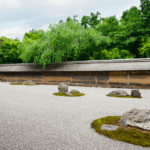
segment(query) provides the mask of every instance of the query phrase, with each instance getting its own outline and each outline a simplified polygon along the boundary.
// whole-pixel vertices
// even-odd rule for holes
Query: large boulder
[[[113,91],[108,94],[111,95],[118,95],[125,96],[129,96],[129,95],[126,91],[120,90],[115,90],[117,91]]]
[[[138,127],[145,130],[149,130],[150,132],[150,110],[143,109],[139,109],[136,108],[132,109],[131,110],[126,112],[122,115],[120,120],[119,122],[122,126],[126,126],[129,125],[134,127]]]
[[[68,88],[67,84],[65,84],[62,82],[61,82],[58,87],[59,93],[64,93],[68,92]]]

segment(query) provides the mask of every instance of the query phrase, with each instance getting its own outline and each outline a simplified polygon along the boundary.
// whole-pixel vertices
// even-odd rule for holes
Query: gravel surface
[[[124,90],[131,94],[131,89],[110,88],[90,87],[72,86],[68,86],[68,91],[75,89],[85,94],[85,96],[79,97],[64,97],[54,96],[53,93],[58,92],[58,85],[39,85],[35,86],[15,85],[10,85],[6,82],[0,82],[0,150],[143,150],[150,149],[149,147],[143,147],[134,145],[119,141],[117,141],[96,133],[94,129],[91,129],[91,123],[95,120],[107,116],[121,116],[124,112],[134,108],[143,109],[150,109],[150,103],[149,94],[150,90],[140,89],[142,99],[124,98],[118,98],[108,97],[105,95],[114,90]]]

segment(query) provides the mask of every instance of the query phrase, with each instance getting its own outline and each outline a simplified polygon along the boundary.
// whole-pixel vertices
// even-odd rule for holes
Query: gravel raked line
[[[99,134],[95,132],[95,130],[91,128],[91,123],[95,120],[103,117],[110,116],[121,116],[125,112],[129,110],[134,108],[143,109],[150,109],[150,98],[149,94],[150,90],[140,89],[139,90],[141,93],[142,99],[136,99],[118,98],[108,97],[105,95],[114,90],[124,90],[131,94],[131,89],[110,88],[90,87],[72,86],[68,86],[68,91],[75,89],[85,94],[85,96],[77,97],[63,97],[55,96],[52,94],[58,92],[58,85],[40,85],[34,86],[14,85],[10,85],[6,82],[0,82],[0,150],[146,150],[150,150],[150,147],[144,147],[131,144],[119,141],[114,140]]]

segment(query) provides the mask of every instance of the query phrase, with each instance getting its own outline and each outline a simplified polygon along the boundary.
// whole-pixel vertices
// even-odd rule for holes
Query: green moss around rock
[[[121,118],[121,116],[106,116],[108,117],[104,117],[93,121],[91,125],[91,128],[95,128],[94,129],[98,134],[102,134],[107,137],[113,139],[121,141],[132,144],[137,145],[139,145],[143,147],[150,147],[150,133],[143,133],[136,130],[138,129],[131,127],[134,129],[128,130],[127,130],[122,127],[123,128],[119,128],[115,130],[110,131],[106,130],[104,130],[100,129],[103,124],[107,124],[114,125],[118,126],[115,124],[119,123],[119,121]]]
[[[141,97],[134,97],[130,95],[128,96],[115,95],[111,95],[107,94],[106,96],[112,97],[116,97],[127,98],[143,98]]]
[[[61,93],[57,92],[59,93],[53,93],[53,95],[60,96],[73,97],[78,97],[86,95],[83,93],[79,94],[81,93],[77,93],[69,92],[73,95],[68,95],[65,93]]]
[[[26,85],[30,86],[34,86],[36,85],[27,84],[15,83],[11,83],[8,85]]]

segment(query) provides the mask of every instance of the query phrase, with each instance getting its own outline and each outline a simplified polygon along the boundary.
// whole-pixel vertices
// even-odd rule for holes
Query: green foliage
[[[36,41],[42,38],[45,34],[44,30],[40,29],[39,30],[35,30],[35,31],[32,29],[33,30],[28,33],[25,33],[23,40],[29,39],[29,38],[34,41]]]
[[[144,18],[143,21],[143,27],[144,25],[143,31],[148,33],[147,31],[149,31],[149,33],[150,33],[150,30],[149,30],[148,29],[150,25],[150,10],[149,12],[150,8],[150,1],[148,0],[140,0],[141,4],[140,6],[141,8],[142,17]]]
[[[110,36],[112,32],[117,31],[119,27],[119,23],[117,19],[116,20],[116,16],[110,16],[112,17],[103,18],[103,23],[99,23],[99,24],[95,26],[95,29],[100,32],[105,36],[108,36],[110,32]]]
[[[99,15],[101,14],[97,11],[97,13],[96,14],[92,13],[90,15],[92,16],[83,16],[81,20],[81,25],[84,26],[85,30],[86,29],[88,28],[87,24],[91,26],[92,28],[97,25],[97,24],[101,22],[101,20],[102,20],[104,19],[97,20],[98,16]]]
[[[103,18],[103,23],[101,23],[96,26],[95,27],[96,30],[102,32],[103,35],[111,37],[112,40],[113,38],[113,42],[111,43],[113,47],[116,47],[120,49],[125,49],[129,51],[130,53],[139,58],[140,56],[138,50],[138,49],[140,46],[140,44],[141,38],[145,36],[146,34],[146,33],[142,31],[143,25],[143,19],[140,13],[140,9],[139,11],[134,5],[133,7],[131,7],[129,11],[125,11],[122,16],[120,22],[121,20],[121,24],[118,27],[117,22],[117,21],[115,18],[115,16],[107,18]],[[117,29],[119,30],[116,30]]]
[[[1,60],[0,58],[0,64],[4,64],[2,63],[8,64],[16,62],[17,63],[22,63],[22,60],[20,59],[18,59],[18,55],[19,55],[17,52],[17,46],[20,42],[21,43],[18,39],[12,40],[14,39],[9,39],[3,36],[1,38],[5,40],[3,43],[3,45],[0,49],[1,57],[0,55]]]
[[[143,37],[141,41],[142,41],[141,45],[143,46],[140,48],[139,47],[139,51],[141,55],[146,57],[150,57],[150,37],[145,38]],[[146,43],[145,41],[146,38]]]
[[[115,49],[111,49],[113,50],[108,52],[105,48],[105,50],[102,50],[101,55],[100,54],[101,59],[120,59],[124,57],[124,59],[130,59],[135,57],[126,50],[122,50],[119,52],[118,48],[113,48]]]
[[[26,48],[23,52],[20,58],[22,58],[24,62],[32,61],[33,57],[34,59],[34,63],[39,63],[43,65],[43,69],[45,69],[46,65],[46,63],[50,63],[53,61],[58,62],[62,62],[61,57],[65,56],[70,57],[70,55],[74,50],[74,58],[79,55],[80,51],[78,50],[83,49],[83,51],[86,47],[90,45],[91,44],[87,41],[91,39],[95,42],[93,43],[97,45],[101,42],[101,34],[98,34],[95,30],[90,28],[86,31],[78,22],[70,21],[72,20],[68,21],[69,22],[58,24],[60,25],[55,24],[54,27],[50,25],[51,32],[46,32],[42,39],[41,37],[38,41],[34,41],[26,39],[22,45],[20,46],[24,46]],[[110,42],[109,38],[105,37],[106,43]],[[78,39],[80,41],[80,45],[78,41]],[[47,49],[49,45],[49,49],[47,51]]]
[[[7,38],[3,36],[1,38],[6,40],[3,42],[3,46],[0,49],[0,55],[1,53],[0,59],[1,57],[0,62],[1,64],[5,64],[18,63],[22,63],[24,62],[21,56],[20,55],[25,52],[25,47],[27,48],[31,46],[34,42],[34,41],[38,41],[38,39],[42,38],[45,33],[43,30],[35,31],[37,30],[33,31],[36,33],[25,33],[24,37],[23,42],[20,42],[18,38],[15,39],[15,40]],[[27,43],[26,45],[23,43]],[[34,61],[29,61],[32,62]]]

